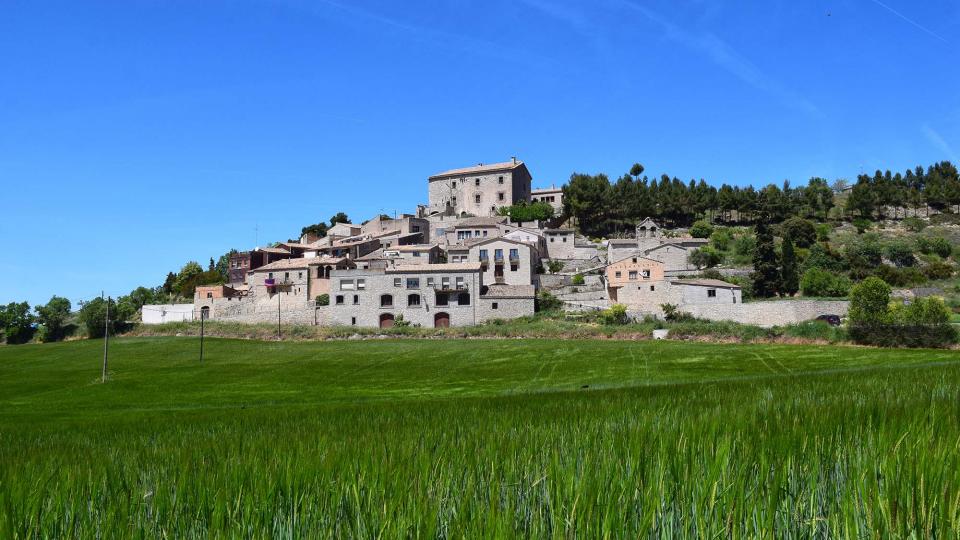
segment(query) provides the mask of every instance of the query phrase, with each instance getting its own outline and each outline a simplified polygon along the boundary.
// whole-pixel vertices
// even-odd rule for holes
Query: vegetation
[[[940,298],[916,298],[908,305],[890,303],[890,286],[880,278],[870,277],[852,288],[850,295],[851,301],[849,314],[850,324],[850,335],[853,340],[860,343],[885,346],[929,347],[942,347],[957,342],[957,330],[950,323],[950,313]]]
[[[539,202],[527,203],[523,201],[513,205],[501,207],[498,210],[499,215],[510,217],[511,221],[518,222],[545,221],[554,217],[554,208],[549,204],[545,202]]]
[[[118,339],[112,349],[109,383],[98,385],[100,347],[95,341],[0,349],[0,434],[4,456],[0,463],[0,527],[5,537],[459,537],[955,537],[960,531],[960,511],[953,498],[960,490],[960,408],[960,367],[953,353],[818,347],[727,345],[667,342],[515,341],[272,343],[207,340],[204,364],[196,362],[197,339]]]
[[[582,273],[578,273],[573,276],[571,280],[571,284],[576,286],[580,286],[585,284],[585,279]]]
[[[0,306],[0,327],[3,331],[4,339],[7,344],[19,344],[27,342],[32,338],[34,319],[30,312],[30,305],[26,302],[12,302],[4,306]]]
[[[815,297],[846,297],[851,286],[850,280],[844,276],[818,267],[812,267],[804,273],[800,283],[800,289],[804,296]]]
[[[60,341],[63,337],[66,329],[66,325],[71,313],[71,302],[66,298],[57,296],[53,296],[49,302],[45,305],[35,307],[36,317],[37,323],[40,325],[39,330],[41,334],[41,341],[46,342]]]

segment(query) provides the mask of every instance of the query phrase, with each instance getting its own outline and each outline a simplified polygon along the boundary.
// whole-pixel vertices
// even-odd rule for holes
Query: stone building
[[[445,229],[445,238],[448,245],[464,244],[470,241],[490,238],[502,236],[504,233],[504,227],[509,219],[500,215],[495,217],[474,217],[461,219],[456,224]]]
[[[486,216],[496,215],[498,208],[515,204],[522,201],[529,202],[531,194],[531,176],[525,164],[515,158],[508,162],[455,169],[433,175],[428,180],[429,213],[434,214]]]
[[[554,210],[556,216],[563,214],[563,189],[552,186],[549,188],[545,188],[533,189],[531,192],[531,202],[543,202],[549,204]]]
[[[334,283],[328,315],[331,325],[371,327],[391,327],[401,318],[409,323],[426,327],[469,326],[495,318],[509,318],[533,314],[534,291],[532,285],[521,288],[484,287],[480,263],[450,263],[429,265],[399,265],[384,269],[335,270],[330,277]]]
[[[537,274],[536,270],[539,263],[539,255],[535,248],[529,244],[501,237],[484,240],[471,244],[468,249],[467,262],[480,262],[483,275],[483,281],[487,284],[526,285],[537,285]]]
[[[742,302],[742,291],[739,286],[719,280],[707,279],[695,279],[691,280],[668,280],[644,282],[624,285],[615,289],[615,294],[611,296],[611,301],[625,305],[631,311],[658,315],[662,315],[662,304],[670,304],[678,306],[681,311],[691,306],[710,305],[728,305],[730,311],[737,310]]]
[[[399,264],[411,265],[420,264],[437,264],[442,262],[443,252],[436,244],[414,244],[382,248],[356,259],[357,267],[362,269],[385,268]]]
[[[544,229],[544,235],[546,239],[547,251],[546,256],[552,259],[573,259],[577,258],[577,252],[575,242],[575,231],[572,229]]]
[[[411,215],[405,214],[395,218],[389,218],[382,216],[378,216],[362,224],[360,228],[360,234],[366,234],[377,237],[386,233],[397,232],[399,236],[406,236],[419,234],[414,243],[430,243],[430,223],[427,219],[418,217]]]
[[[228,281],[230,285],[238,286],[246,283],[248,273],[252,270],[275,261],[289,258],[292,256],[289,250],[278,247],[273,248],[259,248],[249,251],[232,253],[229,258]]]
[[[284,294],[284,300],[303,303],[315,300],[318,295],[330,293],[330,275],[332,271],[356,267],[352,260],[342,257],[335,258],[327,257],[312,257],[277,261],[254,270],[248,279],[250,295],[258,299],[270,299],[276,294]]]
[[[638,256],[631,256],[610,264],[605,270],[605,279],[609,297],[612,302],[618,302],[620,296],[619,291],[626,287],[641,287],[646,285],[649,292],[656,292],[656,284],[665,281],[663,262]]]

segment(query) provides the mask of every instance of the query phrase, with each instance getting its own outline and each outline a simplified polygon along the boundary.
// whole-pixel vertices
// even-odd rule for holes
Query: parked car
[[[823,321],[832,326],[841,326],[841,320],[840,316],[831,314],[819,315],[815,320],[819,321]]]

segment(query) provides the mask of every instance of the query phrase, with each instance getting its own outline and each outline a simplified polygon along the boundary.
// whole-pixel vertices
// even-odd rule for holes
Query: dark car
[[[839,326],[841,323],[841,319],[838,315],[826,314],[818,316],[815,320],[819,321],[823,321],[832,326]]]

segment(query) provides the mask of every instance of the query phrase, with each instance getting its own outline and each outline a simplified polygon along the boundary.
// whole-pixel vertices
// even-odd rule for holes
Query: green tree
[[[313,234],[319,238],[322,238],[326,236],[328,231],[328,226],[325,222],[321,222],[316,224],[306,226],[301,229],[301,236],[309,234]]]
[[[182,297],[189,298],[193,296],[196,286],[199,284],[200,276],[205,273],[201,266],[196,261],[190,261],[183,266],[177,276],[173,286],[173,290]]]
[[[569,182],[563,187],[563,200],[566,214],[575,218],[582,232],[591,235],[602,235],[608,233],[609,219],[608,213],[611,190],[609,179],[603,174],[595,175],[579,174],[575,173],[571,177]]]
[[[776,295],[780,279],[780,272],[778,267],[773,235],[765,218],[761,216],[761,220],[756,227],[756,247],[753,260],[754,271],[752,276],[753,282],[753,294],[757,297],[764,298]]]
[[[514,205],[502,207],[497,210],[500,215],[509,216],[512,221],[517,222],[544,221],[554,217],[554,209],[550,204],[543,202],[534,202],[529,204],[523,201],[519,203]]]
[[[799,272],[795,253],[793,243],[789,236],[784,239],[781,249],[781,279],[779,289],[780,295],[786,295],[793,296],[799,291]]]
[[[119,304],[111,298],[105,299],[97,297],[87,302],[82,302],[78,315],[79,322],[86,328],[88,337],[93,338],[103,338],[108,306],[110,319],[109,330],[112,335],[123,329],[127,320],[132,314],[127,307]]]
[[[33,335],[33,330],[34,318],[30,312],[30,305],[26,302],[12,302],[0,308],[0,328],[3,329],[6,344],[21,344],[30,341]]]
[[[344,223],[349,224],[351,222],[348,216],[343,212],[339,212],[330,218],[330,228],[339,223]]]
[[[235,249],[231,249],[226,253],[225,253],[218,258],[215,267],[216,272],[220,275],[225,282],[229,282],[230,258],[239,252]]]
[[[815,225],[810,220],[795,216],[786,220],[782,225],[782,235],[786,237],[790,236],[796,247],[807,248],[811,246],[817,239],[817,233]]]
[[[713,232],[713,227],[707,222],[702,220],[694,223],[690,229],[690,235],[695,238],[709,238]]]
[[[886,257],[898,267],[908,267],[913,266],[916,260],[912,249],[910,245],[903,241],[895,241],[888,244],[884,250]]]
[[[888,306],[890,301],[891,287],[881,279],[876,277],[869,277],[852,288],[850,294],[850,307],[848,315],[851,325],[868,326],[886,325],[891,322]]]
[[[848,295],[851,285],[849,279],[842,275],[818,267],[814,267],[807,270],[803,275],[800,281],[800,289],[804,296],[817,297],[843,297]]]
[[[718,265],[722,260],[722,256],[717,250],[710,246],[704,246],[691,252],[688,257],[688,262],[699,269],[712,268]]]
[[[66,322],[70,315],[72,307],[70,301],[66,298],[57,296],[53,296],[46,305],[34,307],[37,315],[37,321],[43,328],[42,336],[44,342],[50,342],[62,340]]]

